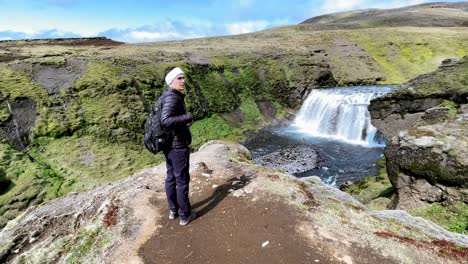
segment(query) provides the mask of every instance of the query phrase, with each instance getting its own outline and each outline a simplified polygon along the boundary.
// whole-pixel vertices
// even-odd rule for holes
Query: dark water
[[[320,168],[307,171],[301,174],[293,175],[299,177],[318,176],[325,182],[331,185],[339,186],[344,182],[348,180],[355,181],[364,177],[378,174],[379,169],[375,164],[383,156],[383,147],[368,147],[360,145],[355,145],[331,139],[315,137],[301,133],[292,128],[271,128],[260,132],[249,141],[244,143],[251,152],[254,158],[273,152],[294,144],[307,144],[313,146],[319,153],[322,160]]]

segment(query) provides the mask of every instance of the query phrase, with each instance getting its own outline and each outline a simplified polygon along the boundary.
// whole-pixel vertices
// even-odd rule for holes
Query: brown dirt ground
[[[296,210],[274,197],[267,195],[262,199],[252,201],[252,197],[235,197],[229,194],[229,189],[240,189],[247,181],[232,185],[234,178],[227,181],[216,189],[212,189],[211,182],[199,185],[191,186],[191,190],[198,190],[191,197],[193,207],[198,213],[198,218],[193,221],[186,226],[179,226],[179,219],[169,220],[166,216],[168,211],[161,202],[153,204],[160,213],[165,216],[162,221],[158,224],[162,226],[139,250],[139,255],[145,263],[292,263],[352,263],[345,259],[337,260],[332,253],[336,249],[325,246],[313,247],[308,239],[302,236],[297,229],[299,223],[305,221],[304,216],[300,216]],[[361,263],[396,263],[370,250],[357,248],[353,253],[353,258]],[[263,248],[262,244],[266,241],[270,242]]]

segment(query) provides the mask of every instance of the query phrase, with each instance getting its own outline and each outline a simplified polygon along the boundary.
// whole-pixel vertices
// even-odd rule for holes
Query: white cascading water
[[[368,146],[382,146],[374,140],[377,130],[371,123],[370,115],[367,108],[372,99],[383,95],[391,91],[394,88],[390,86],[370,86],[358,87],[342,87],[327,89],[313,89],[301,107],[294,121],[293,125],[299,132],[313,136],[318,137],[330,138],[347,142],[352,144],[356,144]]]

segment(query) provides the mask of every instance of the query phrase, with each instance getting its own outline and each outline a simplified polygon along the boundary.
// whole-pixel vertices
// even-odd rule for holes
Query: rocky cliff
[[[372,101],[369,108],[375,125],[384,132],[389,141],[385,151],[388,175],[391,183],[396,189],[390,207],[395,208],[412,209],[417,211],[423,208],[433,209],[439,204],[454,207],[459,219],[458,230],[465,233],[468,229],[468,184],[468,110],[468,56],[458,60],[448,60],[436,71],[423,75],[408,82],[392,93]]]

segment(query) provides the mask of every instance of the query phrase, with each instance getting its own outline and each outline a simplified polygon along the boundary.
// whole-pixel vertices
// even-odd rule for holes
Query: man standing
[[[184,97],[185,96],[182,92],[185,88],[185,78],[184,73],[180,68],[176,67],[166,75],[165,80],[168,86],[161,96],[162,103],[161,106],[161,123],[164,128],[168,128],[172,130],[174,135],[172,145],[167,149],[163,151],[166,159],[167,177],[165,184],[165,188],[170,212],[169,219],[174,219],[180,215],[180,225],[185,225],[196,218],[196,213],[192,211],[188,195],[190,178],[189,171],[189,157],[190,153],[189,148],[192,139],[189,127],[192,121],[192,115],[187,113]]]

